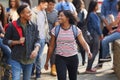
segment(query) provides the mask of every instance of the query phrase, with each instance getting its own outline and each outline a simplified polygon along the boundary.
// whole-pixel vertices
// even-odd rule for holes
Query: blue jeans
[[[36,70],[36,75],[38,72],[38,76],[40,74],[41,70],[41,61],[40,57],[43,52],[45,44],[45,39],[41,39],[40,42],[41,47],[40,48],[39,52],[36,58],[35,64]]]
[[[30,80],[31,76],[32,66],[34,64],[21,64],[21,63],[14,60],[11,60],[12,70],[12,80],[21,80],[20,78],[21,74],[21,69],[23,73],[23,79],[22,80]]]
[[[10,64],[11,58],[11,50],[7,45],[3,44],[3,40],[4,39],[0,38],[0,47],[3,52],[3,54],[7,60],[7,63]]]
[[[115,32],[105,37],[102,41],[102,58],[106,58],[110,51],[109,48],[109,43],[114,41],[118,39],[120,39],[120,32]]]

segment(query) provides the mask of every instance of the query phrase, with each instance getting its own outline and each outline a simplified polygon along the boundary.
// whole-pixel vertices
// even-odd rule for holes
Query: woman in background
[[[8,23],[12,21],[14,21],[18,19],[19,17],[18,12],[17,14],[17,9],[19,6],[19,0],[9,0],[9,8],[7,8],[7,19]]]
[[[78,19],[78,23],[77,26],[82,30],[83,34],[84,37],[86,34],[84,31],[85,28],[87,28],[83,25],[85,25],[85,21],[87,16],[87,10],[85,9],[85,5],[83,1],[84,0],[73,0],[73,2],[72,2],[74,5],[76,9],[78,16],[77,14]],[[78,47],[78,51],[81,53],[82,61],[82,65],[84,65],[86,61],[85,60],[85,51],[81,45],[79,43]]]
[[[95,73],[96,71],[96,69],[91,67],[93,66],[92,65],[97,54],[99,49],[99,42],[103,37],[102,32],[100,26],[100,20],[96,12],[98,9],[98,3],[95,1],[91,1],[89,5],[88,13],[87,20],[87,24],[88,30],[90,33],[92,37],[92,39],[90,43],[90,49],[92,53],[93,56],[92,59],[88,60],[88,64],[86,69],[86,73]]]
[[[0,4],[0,47],[3,52],[3,56],[4,56],[7,62],[7,64],[11,65],[10,64],[11,56],[11,51],[9,47],[7,45],[3,44],[3,41],[2,43],[4,36],[4,32],[5,34],[3,27],[4,25],[5,27],[5,12],[3,7],[1,3]]]

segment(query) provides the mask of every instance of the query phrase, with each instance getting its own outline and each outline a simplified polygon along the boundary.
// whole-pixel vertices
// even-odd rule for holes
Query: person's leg
[[[55,60],[55,56],[56,56],[54,51],[50,59],[51,71],[51,75],[56,76],[57,74],[56,73],[56,69]]]
[[[85,55],[85,51],[81,45],[80,51],[82,59],[82,65],[86,64],[85,63],[85,58],[86,60],[85,56],[86,57]]]
[[[57,80],[66,80],[67,71],[66,64],[64,58],[64,57],[57,55],[56,56],[56,60],[55,58],[56,63],[55,61],[57,73]]]
[[[53,52],[52,56],[51,54],[50,62],[51,66],[53,64],[55,64],[55,58],[56,54]]]
[[[77,55],[67,58],[67,62],[66,60],[68,72],[69,76],[69,80],[77,80],[77,75],[78,63],[79,63],[78,59],[78,55]]]
[[[103,62],[99,60],[102,58],[102,42],[100,40],[100,43],[99,53],[98,64],[94,67],[97,69],[101,69],[103,64],[102,65]],[[103,30],[102,31],[104,36],[107,36],[108,35],[108,31],[106,27],[104,26]]]
[[[86,71],[91,71],[92,73],[92,65],[98,52],[99,46],[99,40],[98,35],[94,34],[93,35],[93,39],[90,46],[90,49],[93,56],[91,60],[90,58],[88,61],[88,65],[87,66]],[[95,71],[94,69],[93,72]]]
[[[31,76],[32,68],[33,64],[25,64],[27,65],[21,64],[22,65],[23,75],[23,80],[30,80]]]
[[[3,54],[7,60],[7,62],[10,66],[11,56],[11,50],[7,45],[3,44],[3,40],[4,39],[0,38],[0,47],[3,52]]]
[[[103,65],[102,63],[104,62],[100,61],[100,60],[102,57],[102,49],[101,42],[100,40],[100,44],[99,53],[98,64],[93,68],[97,69],[101,69]]]
[[[109,50],[109,43],[114,41],[118,39],[120,39],[120,33],[119,32],[115,32],[105,37],[102,41],[102,49],[103,47],[102,52],[102,56],[103,54],[102,58],[106,58],[110,51]]]
[[[41,60],[40,56],[42,55],[44,49],[45,43],[45,39],[41,39],[40,41],[40,45],[41,45],[40,49],[36,58],[35,64],[36,70],[36,78],[40,78],[41,70]]]
[[[12,80],[20,80],[21,68],[21,64],[18,62],[14,60],[11,60],[12,72]]]

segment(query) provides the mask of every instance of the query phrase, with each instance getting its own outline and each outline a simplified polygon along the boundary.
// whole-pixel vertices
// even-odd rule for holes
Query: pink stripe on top
[[[60,29],[57,39],[57,45],[55,51],[56,49],[56,54],[66,57],[72,56],[77,54],[78,53],[77,48],[76,42],[74,36],[73,32],[72,27],[70,29],[66,30],[65,30],[61,28]],[[51,32],[54,36],[55,34],[55,28],[53,28]],[[81,32],[81,30],[77,28],[78,30],[78,36]]]

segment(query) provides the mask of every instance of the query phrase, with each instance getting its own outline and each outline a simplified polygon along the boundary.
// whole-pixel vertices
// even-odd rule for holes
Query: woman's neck
[[[70,28],[71,25],[66,23],[65,24],[61,24],[61,27],[66,30]]]

